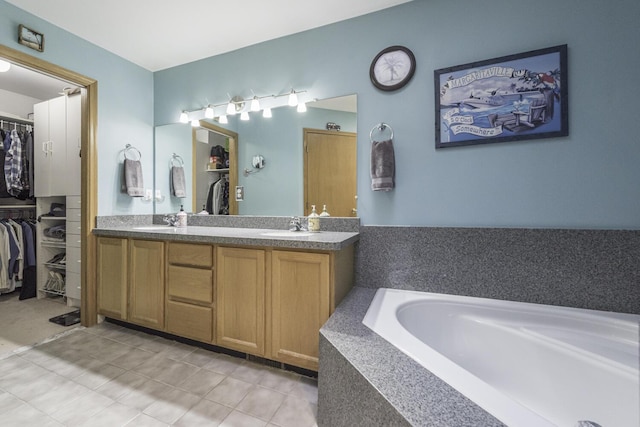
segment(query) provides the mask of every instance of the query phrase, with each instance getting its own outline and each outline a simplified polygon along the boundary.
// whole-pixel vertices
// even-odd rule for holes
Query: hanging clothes
[[[217,215],[228,215],[229,211],[228,199],[229,195],[229,183],[225,174],[218,180],[210,185],[205,208],[210,214]]]
[[[7,190],[10,195],[17,196],[23,190],[22,175],[22,143],[19,137],[18,133],[15,129],[11,131],[9,148],[7,150],[5,145],[5,161],[4,168]]]
[[[21,294],[20,299],[24,299],[35,295],[36,284],[35,229],[35,224],[30,221],[22,220],[2,219],[0,222],[0,293],[4,293],[13,292],[16,288],[21,287]],[[28,291],[32,296],[23,296],[23,291]]]

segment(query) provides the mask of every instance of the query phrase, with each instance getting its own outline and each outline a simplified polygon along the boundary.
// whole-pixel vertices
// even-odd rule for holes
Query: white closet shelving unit
[[[81,131],[81,94],[76,94],[45,101],[34,106],[34,167],[35,172],[34,193],[36,197],[36,214],[38,218],[37,237],[37,282],[38,298],[55,297],[62,297],[69,306],[79,307],[81,295],[80,264],[81,251],[80,247],[81,183],[80,141]],[[47,237],[45,230],[60,225],[65,225],[65,236],[64,240]],[[65,216],[53,216],[49,215],[53,202],[65,205]],[[64,253],[64,262],[52,262],[56,257],[60,258]]]

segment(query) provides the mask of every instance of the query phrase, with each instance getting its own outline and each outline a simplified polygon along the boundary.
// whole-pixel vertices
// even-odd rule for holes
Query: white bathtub
[[[580,420],[588,420],[606,427],[640,427],[639,338],[640,316],[634,315],[441,294],[385,289],[378,289],[363,321],[364,324],[508,426],[575,426]]]

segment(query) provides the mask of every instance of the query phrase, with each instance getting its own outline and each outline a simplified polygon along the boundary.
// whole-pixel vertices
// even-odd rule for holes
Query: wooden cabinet
[[[164,242],[131,239],[129,243],[129,305],[127,320],[140,325],[160,330],[164,329],[164,289],[165,285],[164,250]]]
[[[97,237],[97,306],[99,314],[116,319],[122,320],[126,320],[127,314],[127,239],[103,237]]]
[[[337,252],[312,252],[268,248],[230,247],[199,244],[99,237],[97,250],[98,268],[98,312],[103,315],[200,341],[312,370],[318,370],[319,330],[352,286],[354,248],[350,246]]]
[[[216,254],[216,344],[228,348],[261,356],[265,356],[265,251],[261,249],[233,248],[229,247],[217,247]]]
[[[171,333],[209,343],[213,341],[213,313],[214,309],[213,286],[213,247],[209,245],[188,244],[168,242],[168,251],[166,323],[166,330]]]
[[[323,253],[310,253],[273,250],[272,255],[271,301],[271,353],[270,358],[309,369],[318,370],[319,329],[329,317],[331,309],[330,304],[330,255]]]

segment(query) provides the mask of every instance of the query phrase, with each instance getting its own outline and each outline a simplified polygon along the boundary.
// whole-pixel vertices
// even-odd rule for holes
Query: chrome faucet
[[[174,215],[165,215],[163,218],[163,222],[167,223],[168,226],[176,226],[177,222],[178,221],[176,216]]]
[[[300,217],[292,217],[289,224],[289,231],[295,232],[298,231],[306,231],[305,227],[304,226]]]

